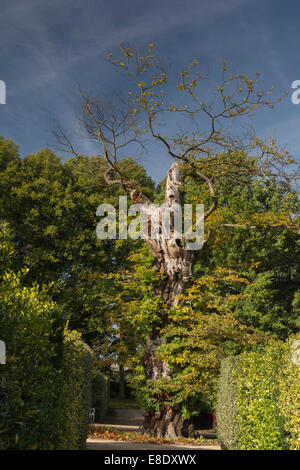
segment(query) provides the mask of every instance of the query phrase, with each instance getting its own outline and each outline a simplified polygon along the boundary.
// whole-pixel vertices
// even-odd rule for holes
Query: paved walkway
[[[109,451],[120,450],[147,450],[155,452],[155,451],[170,450],[192,450],[196,451],[201,450],[220,450],[220,447],[217,443],[213,444],[206,444],[204,443],[200,445],[184,444],[159,444],[139,442],[135,442],[111,440],[97,438],[93,439],[89,438],[87,441],[87,450],[105,450]],[[120,431],[131,432],[137,432],[143,420],[143,415],[142,410],[122,410],[114,409],[106,416],[103,424],[95,423],[90,425],[90,429],[105,428],[113,428]],[[198,433],[204,437],[211,439],[215,438],[215,433],[206,430],[202,431],[199,430]]]
[[[200,446],[191,445],[169,444],[155,444],[149,443],[131,442],[110,440],[100,439],[92,439],[88,438],[87,441],[87,450],[105,450],[109,451],[120,450],[149,450],[153,451],[170,450],[191,450],[195,451],[206,450],[220,450],[220,446],[215,444],[211,445],[206,445],[204,444]]]

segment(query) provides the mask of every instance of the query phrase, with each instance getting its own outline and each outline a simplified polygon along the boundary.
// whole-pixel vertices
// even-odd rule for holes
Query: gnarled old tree
[[[189,175],[206,186],[209,203],[204,214],[205,226],[205,237],[203,246],[211,240],[213,232],[221,227],[254,229],[238,218],[215,225],[213,215],[218,207],[218,188],[225,179],[235,184],[254,178],[277,178],[292,181],[295,162],[288,152],[279,148],[273,140],[262,141],[249,131],[234,136],[232,128],[226,128],[226,124],[244,116],[251,116],[259,106],[272,107],[280,98],[271,102],[268,98],[270,91],[257,91],[258,75],[253,80],[243,74],[229,75],[223,62],[220,83],[214,90],[211,102],[206,105],[200,96],[199,85],[204,83],[196,60],[181,73],[176,92],[179,96],[177,104],[172,94],[172,102],[167,101],[167,71],[162,60],[154,53],[154,47],[151,43],[143,55],[121,43],[119,55],[115,58],[109,53],[107,60],[131,79],[132,86],[125,97],[118,97],[108,103],[97,95],[81,93],[82,103],[80,122],[82,128],[89,138],[99,143],[107,168],[104,177],[108,185],[120,185],[129,193],[132,202],[142,204],[148,214],[158,210],[141,191],[135,181],[127,181],[118,164],[119,158],[125,156],[131,145],[136,144],[144,148],[146,136],[160,142],[174,162],[168,172],[165,190],[165,203],[172,210],[173,204],[183,205],[185,176]],[[155,259],[153,268],[164,274],[164,281],[156,290],[168,308],[179,307],[181,296],[192,281],[193,266],[201,252],[190,249],[184,237],[179,237],[172,221],[169,239],[151,238],[151,222],[148,222],[146,242]],[[163,405],[164,397],[160,411],[149,410],[142,430],[156,436],[193,436],[193,426],[181,416],[180,410]],[[160,331],[162,325],[169,320],[164,315],[148,336],[144,365],[147,379],[155,380],[172,376],[172,371],[167,363],[157,359],[156,352],[163,341]],[[164,135],[159,121],[168,122],[169,113],[181,119],[175,137]],[[73,147],[61,128],[57,128],[57,139],[74,152]]]

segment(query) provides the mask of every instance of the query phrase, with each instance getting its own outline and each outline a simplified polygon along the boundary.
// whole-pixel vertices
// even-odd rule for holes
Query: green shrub
[[[286,346],[284,356],[284,363],[279,380],[280,392],[279,404],[284,423],[285,430],[287,434],[287,441],[291,450],[300,450],[300,356],[299,352],[300,348],[300,333],[297,336],[291,337]]]
[[[3,220],[0,225],[0,339],[4,341],[6,346],[6,364],[0,364],[0,449],[4,450],[35,449],[53,449],[56,430],[56,422],[53,416],[56,400],[56,387],[58,376],[54,363],[57,351],[53,336],[56,332],[54,317],[55,305],[47,299],[46,292],[37,286],[25,287],[21,284],[22,276],[28,271],[24,270],[16,274],[11,269],[14,258],[14,246],[11,240],[11,234],[8,226]]]
[[[58,406],[58,441],[56,445],[56,449],[71,450],[76,450],[85,448],[89,424],[89,414],[91,406],[91,388],[93,357],[92,353],[88,346],[82,341],[79,333],[75,331],[66,331],[65,333],[61,374],[61,385]]]
[[[234,357],[228,357],[222,361],[219,382],[216,411],[217,425],[217,439],[222,449],[234,450],[238,448],[237,439],[237,427],[236,420],[237,410],[235,400],[236,388],[233,376],[233,371],[238,367],[238,358]]]
[[[97,422],[101,422],[105,415],[109,405],[109,381],[108,377],[102,374],[96,367],[93,371],[92,388],[92,407],[95,408],[95,419]]]
[[[5,342],[7,355],[5,365],[0,365],[0,449],[53,449],[56,432],[55,421],[52,414],[55,409],[58,373],[53,360],[57,351],[52,341],[53,317],[54,306],[37,287],[23,287],[20,282],[21,275],[16,275],[9,270],[3,276],[0,282],[0,323],[1,339]]]
[[[267,450],[300,449],[300,368],[298,352],[300,348],[300,343],[295,342],[300,340],[300,334],[290,339],[287,343],[277,342],[272,342],[262,351],[243,352],[237,359],[229,358],[223,361],[221,367],[217,405],[217,436],[222,449]]]
[[[0,366],[0,450],[57,449],[55,448],[77,449],[84,448],[88,430],[92,361],[91,351],[81,340],[77,332],[66,332],[63,339],[60,316],[55,304],[47,299],[47,292],[37,286],[23,287],[21,281],[25,270],[16,274],[10,269],[14,253],[14,249],[7,224],[0,223],[0,339],[4,341],[6,346],[6,364]]]
[[[239,357],[239,367],[233,373],[236,384],[236,404],[238,411],[236,420],[237,426],[238,449],[257,450],[280,450],[288,448],[285,437],[283,418],[280,413],[279,398],[280,393],[278,380],[282,367],[282,359],[284,347],[283,343],[277,342],[269,345],[263,353],[255,352],[248,352],[242,353]]]

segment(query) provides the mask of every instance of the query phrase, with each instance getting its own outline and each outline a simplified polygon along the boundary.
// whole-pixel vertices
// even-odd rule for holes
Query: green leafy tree
[[[146,136],[160,143],[174,160],[166,179],[164,198],[169,210],[173,210],[175,204],[183,206],[185,178],[189,176],[202,191],[205,208],[206,235],[202,249],[195,253],[185,239],[176,235],[175,224],[171,221],[171,236],[164,240],[151,236],[149,223],[144,225],[145,240],[154,258],[153,267],[158,274],[152,293],[146,291],[142,311],[146,315],[148,334],[143,362],[146,382],[153,391],[148,407],[149,413],[145,420],[144,430],[154,435],[176,436],[182,433],[192,435],[192,428],[185,424],[183,409],[178,409],[171,404],[172,399],[151,386],[160,383],[171,384],[174,372],[167,360],[159,355],[159,351],[167,347],[163,331],[169,327],[173,309],[180,308],[184,294],[190,286],[199,255],[222,234],[221,230],[254,230],[258,224],[285,226],[288,230],[295,231],[295,214],[290,207],[279,214],[264,212],[249,218],[249,211],[239,207],[236,213],[224,203],[224,187],[229,191],[230,185],[247,187],[256,180],[286,184],[288,194],[294,193],[291,184],[294,178],[295,160],[286,150],[280,148],[273,139],[263,141],[249,133],[243,136],[234,134],[227,124],[243,117],[252,115],[258,107],[273,107],[281,98],[270,101],[269,95],[271,91],[258,90],[258,74],[253,79],[244,74],[229,75],[225,60],[222,66],[220,82],[214,89],[212,99],[205,102],[201,96],[201,74],[196,60],[181,72],[176,89],[168,99],[166,84],[169,78],[167,69],[154,50],[154,45],[150,43],[144,54],[121,42],[117,56],[109,54],[107,60],[130,79],[132,85],[125,96],[108,103],[102,97],[92,93],[82,93],[81,126],[87,137],[99,143],[106,169],[103,176],[109,187],[118,185],[130,194],[131,200],[142,205],[144,211],[153,216],[157,213],[157,209],[138,184],[127,178],[119,163],[120,156],[134,144],[144,146]],[[179,124],[177,133],[172,135],[160,125],[175,117]],[[58,128],[57,139],[74,150],[64,132]]]
[[[132,245],[130,241],[99,240],[96,236],[96,227],[99,220],[96,216],[96,209],[103,202],[110,202],[117,208],[119,195],[126,194],[122,189],[117,191],[106,184],[103,175],[105,167],[102,157],[89,157],[71,158],[64,163],[49,149],[42,150],[35,155],[27,155],[23,160],[19,155],[17,147],[11,142],[0,138],[0,179],[1,183],[0,216],[10,224],[16,244],[13,269],[17,270],[25,265],[28,269],[22,278],[22,283],[29,286],[36,282],[40,285],[51,283],[50,294],[63,313],[65,323],[68,319],[71,327],[84,333],[84,337],[92,345],[99,332],[91,329],[91,318],[101,318],[103,331],[110,328],[104,310],[106,303],[106,291],[112,288],[113,281],[109,280],[104,283],[102,274],[108,275],[123,266]],[[129,158],[120,164],[129,177],[134,177],[149,195],[153,194],[154,184],[142,167]]]

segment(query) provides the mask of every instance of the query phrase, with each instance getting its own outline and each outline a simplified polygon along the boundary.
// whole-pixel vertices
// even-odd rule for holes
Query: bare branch
[[[63,152],[72,154],[76,156],[76,157],[80,157],[81,155],[75,148],[67,133],[63,127],[58,123],[56,123],[53,128],[52,130],[52,134],[56,142],[56,146],[58,150]]]

